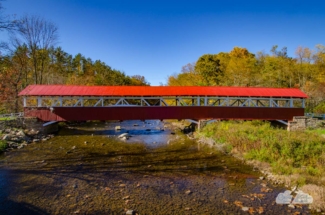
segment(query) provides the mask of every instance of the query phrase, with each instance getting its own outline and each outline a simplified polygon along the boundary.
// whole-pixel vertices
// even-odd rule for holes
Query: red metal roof
[[[279,97],[307,98],[307,95],[300,90],[295,88],[271,88],[249,87],[210,87],[188,86],[86,86],[64,85],[30,85],[18,94],[21,96],[218,96],[241,97]]]

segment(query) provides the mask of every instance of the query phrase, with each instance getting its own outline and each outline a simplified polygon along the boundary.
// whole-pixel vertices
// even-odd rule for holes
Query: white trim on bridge
[[[275,108],[279,107],[298,108],[305,108],[305,99],[301,98],[283,98],[261,97],[226,97],[204,96],[190,96],[146,97],[128,97],[130,96],[122,97],[102,97],[80,96],[76,97],[68,96],[24,96],[23,101],[24,107],[99,107],[134,106],[214,106],[219,107],[223,106],[228,107],[271,107]]]

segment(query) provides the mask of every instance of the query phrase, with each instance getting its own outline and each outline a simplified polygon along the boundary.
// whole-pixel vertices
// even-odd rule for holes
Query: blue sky
[[[204,54],[212,54],[231,51],[235,46],[244,47],[253,53],[260,51],[269,52],[273,45],[278,45],[280,50],[285,45],[288,49],[288,54],[294,58],[295,49],[299,46],[314,48],[316,44],[325,44],[325,0],[311,0],[307,1],[295,0],[254,0],[225,0],[221,1],[193,0],[102,0],[6,0],[2,4],[5,9],[4,14],[16,14],[18,17],[25,14],[38,15],[56,24],[59,28],[59,45],[68,53],[74,55],[79,53],[94,60],[101,60],[113,68],[124,72],[128,75],[143,75],[153,85],[166,82],[169,75],[180,72],[183,65],[194,62]],[[4,32],[1,32],[0,37],[5,38]]]

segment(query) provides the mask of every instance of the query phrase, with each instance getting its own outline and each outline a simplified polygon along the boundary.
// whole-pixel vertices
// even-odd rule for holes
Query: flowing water
[[[189,140],[183,134],[172,135],[170,124],[157,121],[127,121],[112,123],[99,122],[71,125],[61,129],[57,136],[45,142],[33,143],[22,149],[8,152],[0,158],[0,214],[124,214],[129,210],[134,210],[134,214],[269,214],[309,214],[308,206],[297,206],[293,209],[285,205],[277,205],[274,200],[279,193],[285,191],[284,187],[274,187],[266,181],[259,179],[260,173],[253,171],[251,167],[244,164],[240,161],[207,147],[201,146],[193,140]],[[131,137],[127,140],[122,141],[116,136],[127,132]],[[120,126],[122,130],[115,130],[115,126]]]

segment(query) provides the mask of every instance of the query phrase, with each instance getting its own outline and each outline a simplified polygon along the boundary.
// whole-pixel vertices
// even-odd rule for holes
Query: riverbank
[[[32,129],[25,129],[10,127],[12,128],[8,128],[1,130],[0,131],[0,153],[10,151],[14,149],[20,149],[27,146],[29,144],[42,141],[46,141],[54,137],[54,135],[52,134],[43,134],[39,133],[39,131]]]
[[[283,184],[290,189],[295,187],[313,196],[314,202],[309,206],[316,211],[325,211],[325,143],[325,138],[319,130],[315,131],[312,130],[289,132],[285,130],[271,127],[270,123],[258,121],[226,121],[208,124],[202,131],[197,133],[196,137],[205,141],[209,140],[210,144],[227,154],[230,154],[244,161],[248,164],[259,170],[271,181],[275,184]]]

